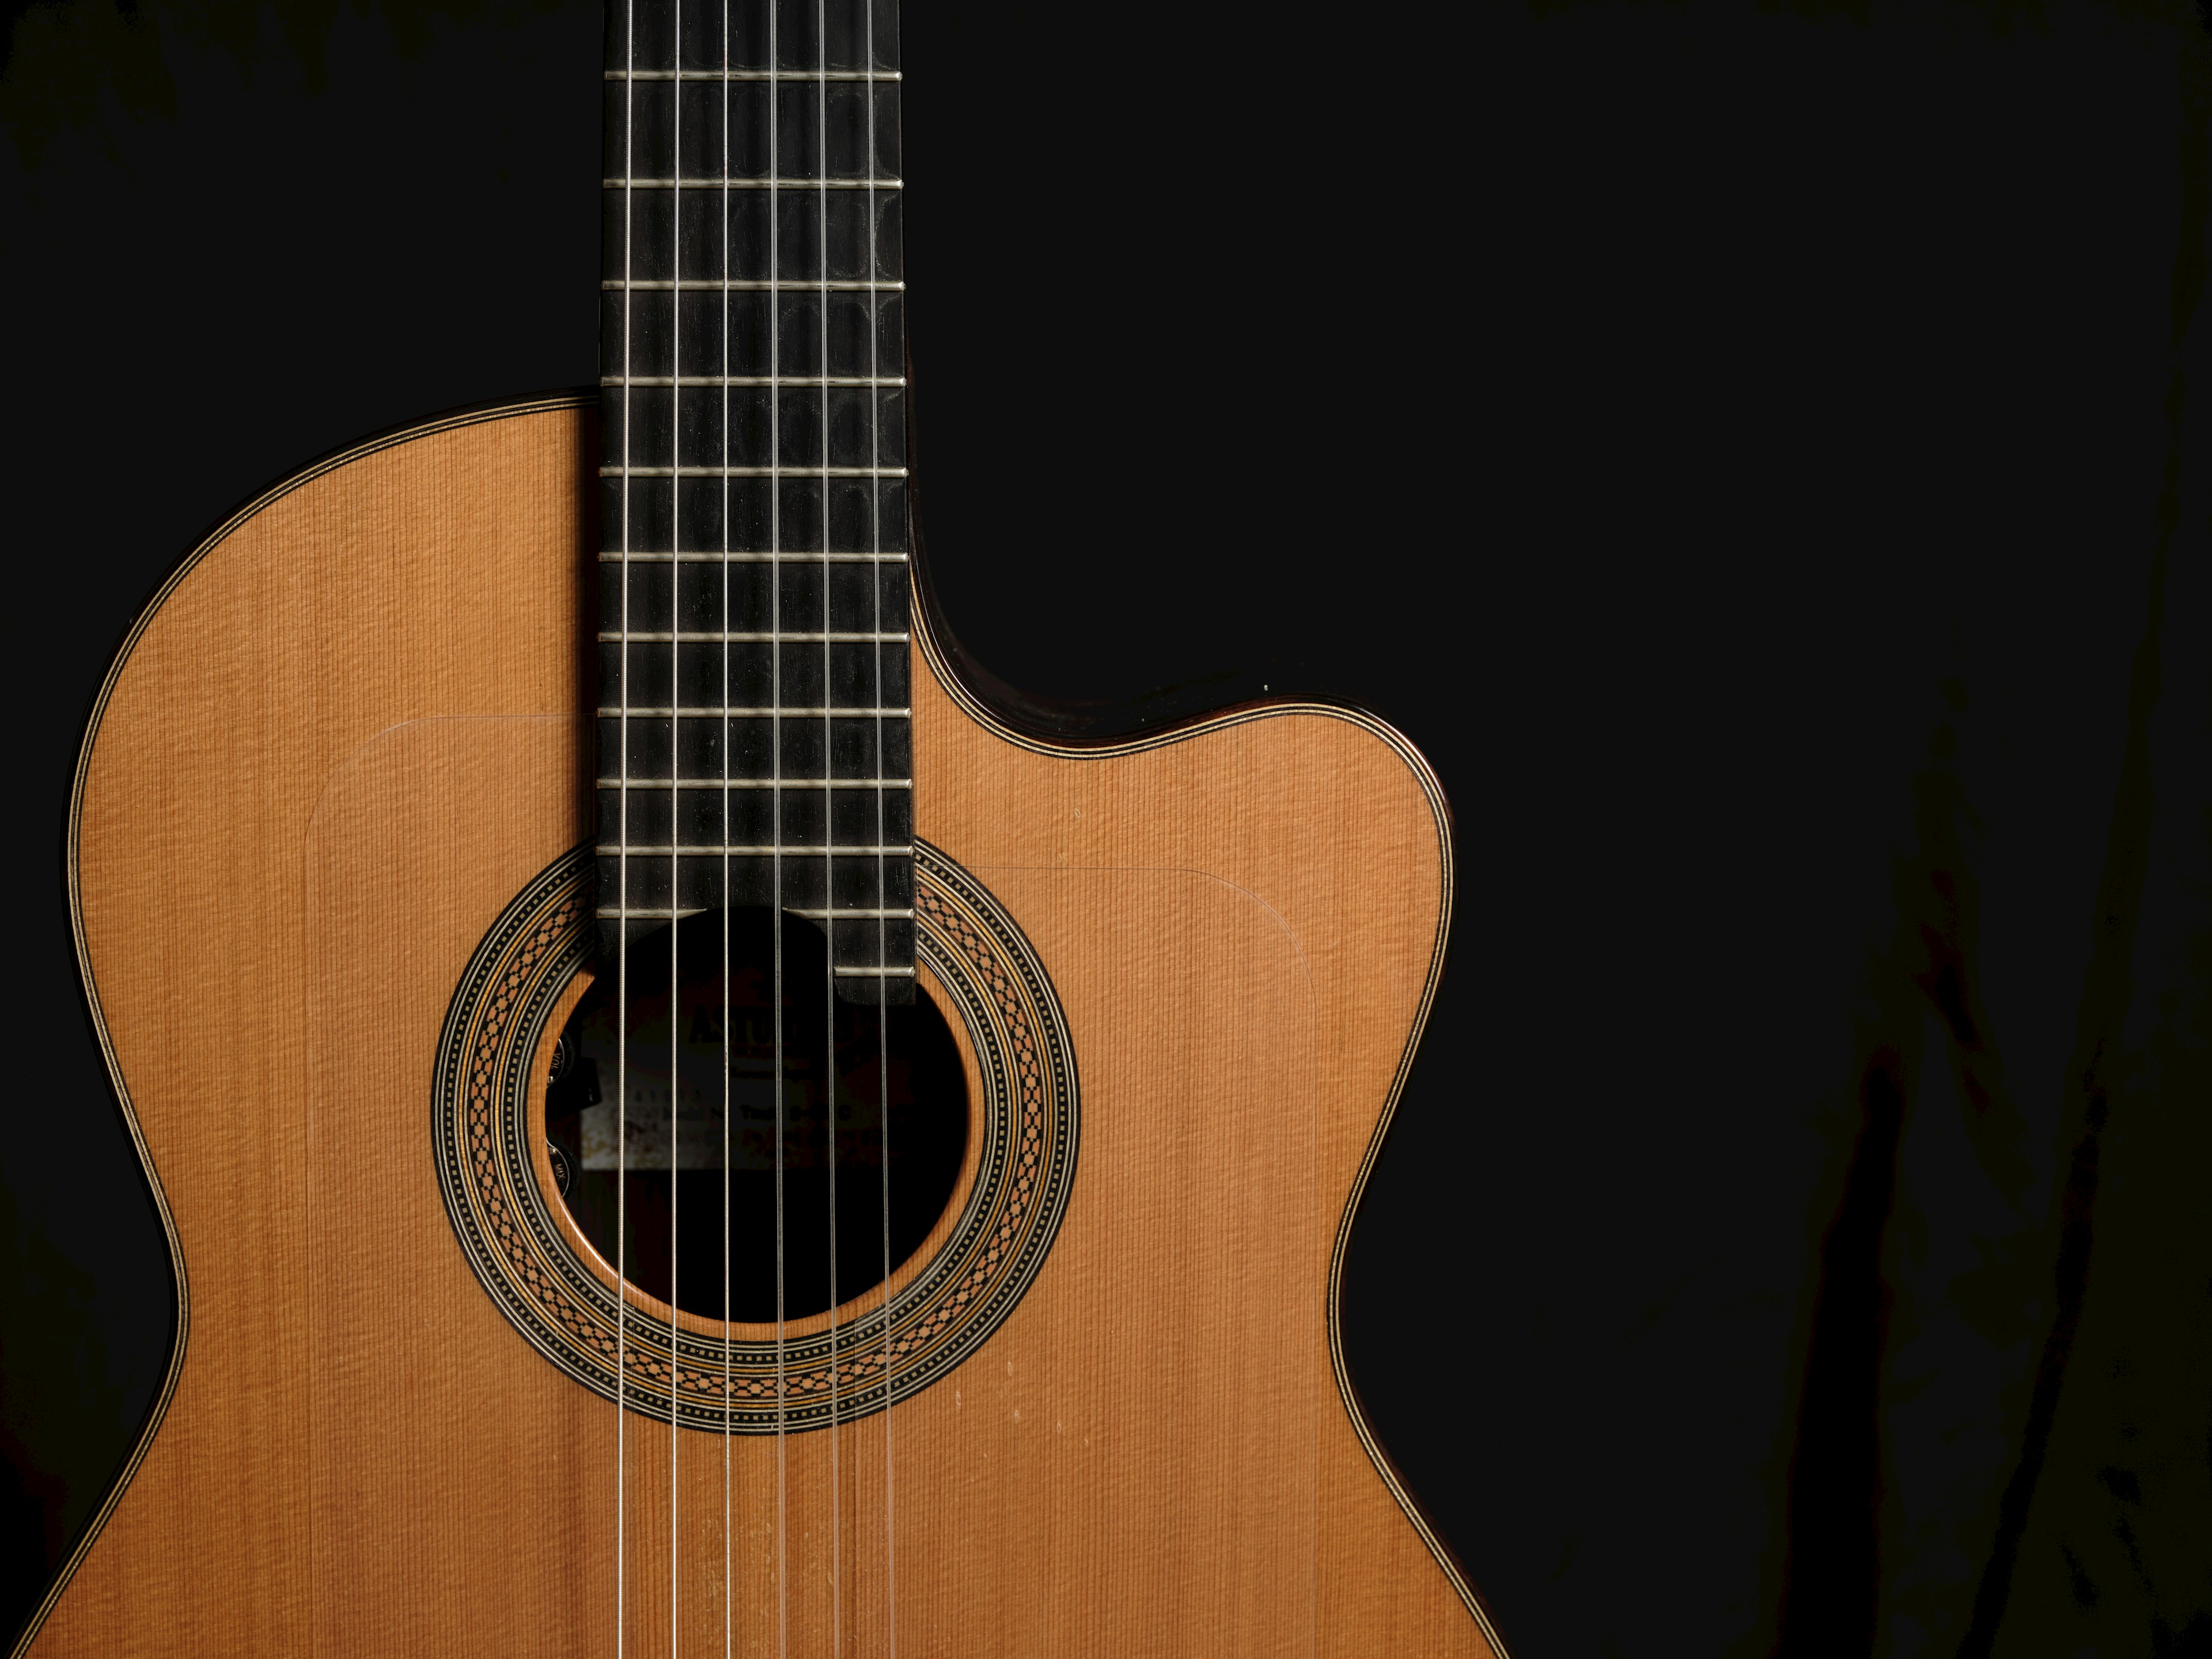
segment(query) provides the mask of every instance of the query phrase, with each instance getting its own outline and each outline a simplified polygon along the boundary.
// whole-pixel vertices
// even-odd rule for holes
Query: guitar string
[[[781,307],[780,109],[781,63],[779,34],[780,0],[764,0],[768,15],[769,255],[770,566],[772,682],[771,747],[773,751],[773,950],[775,1263],[775,1299],[778,1645],[780,1659],[788,1659],[787,1491],[785,1213],[785,1120],[787,1107],[784,1084],[781,710],[784,702],[781,594]]]
[[[620,619],[625,694],[618,712],[623,756],[617,805],[623,833],[617,845],[618,882],[623,888],[623,902],[618,905],[617,1000],[624,1015],[617,1019],[617,1277],[627,1284],[627,854],[628,850],[628,693],[633,644],[629,628],[630,489],[626,469],[621,490],[623,518],[621,557],[624,584]],[[668,1009],[670,1020],[671,1614],[672,1646],[676,1641],[680,1575],[676,1556],[680,1519],[677,1489],[678,1404],[673,1379],[678,1360],[678,1335],[672,1310],[678,1306],[680,1147],[679,975],[678,933],[676,925],[680,907],[677,892],[678,867],[672,850],[668,875],[671,883]],[[784,1351],[787,1307],[783,1056],[781,928],[781,813],[773,830],[772,860],[777,903],[774,975],[776,1004],[775,1066],[778,1107],[776,1122],[780,1645],[787,1651],[787,1591],[783,1583],[787,1546],[782,1534],[786,1513],[787,1381]],[[732,1505],[729,1440],[732,1431],[733,1396],[728,1388],[732,1338],[727,1326],[732,1279],[727,1267],[732,1218],[731,1083],[727,1059],[732,1030],[727,972],[729,844],[726,834],[723,848],[725,915],[721,921],[724,937],[724,1242],[725,1470],[724,1469],[726,1652],[733,1648],[733,1590],[727,1559],[732,1553],[728,1522]],[[629,37],[625,52],[633,73],[625,77],[624,272],[625,272],[623,387],[623,449],[627,455],[632,449],[634,319],[628,297],[634,269],[633,212],[635,173],[635,2],[626,10]],[[881,1171],[885,1327],[886,1437],[885,1438],[886,1548],[887,1570],[891,1558],[892,1515],[889,1505],[891,1490],[890,1447],[893,1443],[888,1416],[889,1364],[892,1350],[888,1321],[889,1281],[890,1270],[890,1116],[888,1102],[888,1005],[881,983],[878,985],[879,1145],[883,1163]],[[829,1165],[830,1285],[832,1305],[836,1302],[836,1123],[834,900],[826,907],[832,912],[824,1009],[829,1019],[824,1058],[828,1067],[825,1091]],[[811,82],[817,89],[817,140],[823,172],[817,177],[818,337],[825,382],[829,368],[828,283],[827,92],[825,78],[818,74]],[[876,214],[876,111],[872,76],[866,82],[868,155],[868,228],[867,225],[870,381],[879,367],[879,252]],[[780,398],[771,398],[771,648],[775,678],[781,685],[781,677]],[[829,538],[832,503],[830,495],[830,390],[825,383],[820,405],[821,441],[823,444],[822,509],[825,707],[831,673]],[[624,1649],[626,1629],[626,1421],[617,1398],[617,1654]],[[877,704],[874,706],[878,906],[889,896],[882,834],[885,775],[880,653],[872,664]],[[780,85],[769,81],[770,265],[772,276],[780,270],[780,213],[776,210],[780,167],[776,150],[780,143]],[[837,1478],[837,1376],[834,1327],[831,1334],[832,1498],[833,1498],[833,1598],[842,1570],[842,1482]],[[872,479],[870,504],[872,574],[877,579],[871,596],[872,619],[879,634],[882,616],[880,579],[882,483]],[[727,443],[728,240],[726,213],[720,228],[725,252],[722,275],[724,336],[720,350],[723,362],[724,441]],[[772,306],[776,289],[771,289],[770,386],[780,381],[780,306]],[[726,635],[729,617],[728,514],[724,512],[721,606]],[[833,834],[826,820],[834,803],[829,776],[830,719],[824,714],[824,809],[826,844]],[[879,465],[881,442],[879,398],[872,392],[869,400],[870,451]],[[827,33],[824,0],[817,0],[817,70],[827,70]],[[617,1395],[620,1378],[626,1374],[626,1305],[617,1305]],[[771,716],[775,781],[780,799],[781,784],[781,715]],[[680,408],[672,386],[672,446],[680,466]],[[730,781],[726,716],[725,716],[722,766],[725,826]],[[671,91],[675,101],[675,131],[679,143],[678,173],[681,174],[680,136],[682,131],[680,74]],[[681,309],[672,311],[671,351],[680,354]],[[876,916],[879,962],[888,954],[886,921]],[[870,68],[874,59],[872,6],[866,8],[866,31]],[[672,481],[671,533],[679,540],[680,501],[676,499]],[[775,47],[777,23],[770,0],[770,52],[772,68],[779,61]],[[722,660],[723,707],[728,708],[728,665],[726,642]],[[672,222],[672,252],[680,266],[680,233]],[[677,0],[675,25],[680,70],[681,0]],[[727,176],[727,109],[724,109],[724,176]],[[835,867],[828,854],[824,855],[825,886]],[[842,1598],[833,1600],[833,1618],[842,1619]],[[726,0],[725,9],[724,61],[727,68]],[[895,1608],[895,1577],[886,1579]],[[727,474],[720,485],[726,499],[728,492]],[[842,1651],[842,1634],[835,1638]]]
[[[725,1659],[733,1659],[734,1609],[732,1477],[732,1421],[734,1390],[732,1376],[731,1219],[733,1026],[732,1018],[731,909],[730,750],[729,716],[720,716],[721,933],[722,1038],[720,1059],[722,1106],[722,1230],[721,1249],[723,1352],[722,1518]],[[721,708],[729,708],[730,599],[730,443],[729,343],[730,325],[729,205],[726,198],[719,211],[720,292],[720,420],[718,441],[725,467],[720,483]],[[730,78],[730,0],[722,0],[720,35],[722,80],[719,92],[721,132],[720,178],[729,179]]]
[[[678,1432],[679,1301],[678,1264],[681,1077],[677,1050],[680,1035],[678,947],[681,899],[673,793],[672,790],[668,866],[668,1127],[669,1131],[668,1219],[670,1382],[669,1508],[670,1530],[669,1591],[671,1659],[677,1659],[679,1585]],[[671,277],[679,282],[683,276],[681,251],[683,152],[682,0],[673,0],[672,27],[672,143],[670,228]],[[682,549],[681,515],[681,307],[679,289],[672,291],[670,345],[670,548]],[[681,628],[679,569],[672,566],[671,633]],[[682,647],[672,640],[669,647],[671,707],[679,701],[678,663]],[[671,775],[675,774],[677,718],[671,716]]]
[[[816,237],[818,403],[821,477],[819,512],[823,696],[823,899],[825,941],[823,1093],[828,1242],[830,1467],[832,1504],[831,1611],[832,1659],[842,1659],[842,1475],[838,1421],[836,1143],[837,1139],[836,1026],[836,895],[833,792],[830,784],[834,734],[830,708],[835,706],[831,658],[830,386],[829,325],[830,235],[828,198],[829,47],[825,0],[816,0],[817,224]]]
[[[877,240],[877,160],[874,0],[859,0],[863,14],[867,167],[867,284],[869,462],[872,468],[868,494],[872,557],[870,562],[874,706],[876,894],[877,964],[888,967],[887,925],[882,913],[888,902],[884,842],[884,736],[882,659],[882,524],[883,493],[878,346],[880,330],[879,252]],[[888,1030],[889,978],[878,975],[877,994],[878,1049],[878,1136],[884,1340],[884,1504],[887,1659],[896,1659],[896,1631],[890,1392],[891,1370],[890,1117],[888,1096]]]
[[[614,1405],[617,1433],[617,1508],[616,1656],[620,1659],[625,1651],[626,1528],[626,1334],[627,1038],[628,849],[629,842],[628,720],[631,687],[629,675],[631,386],[635,297],[632,238],[636,51],[635,0],[626,0],[625,18],[623,271],[620,443],[623,470],[619,495],[622,592],[618,649],[621,654],[621,698],[618,706],[618,806],[616,974],[617,1076],[613,1114],[617,1144],[617,1341]]]

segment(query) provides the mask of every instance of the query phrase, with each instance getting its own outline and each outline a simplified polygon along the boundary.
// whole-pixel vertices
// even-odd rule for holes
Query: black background
[[[1127,725],[1269,690],[1352,698],[1396,721],[1433,760],[1454,804],[1461,875],[1448,980],[1351,1255],[1344,1318],[1354,1373],[1389,1443],[1522,1654],[2212,1654],[2212,353],[2205,316],[2212,66],[2203,16],[2185,4],[1738,5],[1075,8],[1028,0],[908,0],[906,172],[921,514],[934,583],[963,645],[1004,680]],[[167,1347],[168,1283],[81,1011],[61,891],[62,818],[87,703],[142,596],[228,507],[325,449],[447,406],[594,379],[599,12],[582,4],[63,0],[19,13],[0,94],[9,355],[9,888],[15,946],[0,1167],[0,1626],[21,1617],[135,1430]]]

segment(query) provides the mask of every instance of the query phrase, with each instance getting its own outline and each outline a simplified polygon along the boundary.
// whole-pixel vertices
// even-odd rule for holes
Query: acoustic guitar
[[[1127,742],[1056,738],[959,656],[924,581],[909,448],[896,0],[616,0],[608,35],[601,386],[448,415],[357,444],[270,488],[194,549],[136,622],[99,692],[74,782],[68,860],[79,962],[94,1025],[167,1235],[180,1300],[174,1351],[147,1432],[18,1650],[48,1656],[736,1655],[1482,1655],[1503,1651],[1478,1597],[1377,1444],[1344,1366],[1336,1311],[1344,1249],[1438,979],[1452,900],[1448,807],[1430,767],[1390,726],[1353,708],[1288,701],[1249,704]]]

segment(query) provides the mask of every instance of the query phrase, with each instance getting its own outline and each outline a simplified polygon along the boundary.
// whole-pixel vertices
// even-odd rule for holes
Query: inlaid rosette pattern
[[[829,1328],[782,1341],[671,1325],[631,1300],[618,1325],[616,1292],[568,1241],[532,1165],[527,1095],[532,1067],[554,1012],[591,949],[592,860],[589,847],[565,854],[530,883],[495,923],[473,956],[448,1008],[434,1084],[432,1134],[438,1178],[459,1243],[479,1280],[511,1324],[555,1365],[603,1396],[703,1430],[749,1433],[802,1431],[867,1415],[929,1386],[957,1367],[1008,1316],[1042,1267],[1061,1221],[1077,1165],[1080,1106],[1072,1045],[1058,1001],[1030,943],[980,884],[933,848],[916,842],[915,905],[918,957],[955,1003],[980,1066],[981,1090],[971,1102],[970,1134],[980,1142],[975,1175],[951,1229],[885,1304],[875,1292],[840,1310]]]

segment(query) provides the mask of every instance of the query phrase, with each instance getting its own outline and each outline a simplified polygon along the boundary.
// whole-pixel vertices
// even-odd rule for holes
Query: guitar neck
[[[773,905],[827,927],[840,994],[857,1001],[910,998],[913,956],[907,477],[896,10],[892,0],[619,0],[609,11],[604,160],[599,893],[603,951],[684,915],[728,905]]]

